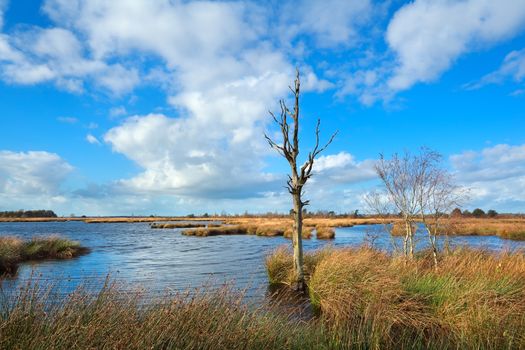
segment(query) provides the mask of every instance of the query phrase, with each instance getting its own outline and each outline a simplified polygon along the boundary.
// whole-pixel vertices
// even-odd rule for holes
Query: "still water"
[[[30,280],[44,284],[48,282],[59,284],[64,293],[75,289],[80,283],[94,287],[101,286],[107,276],[133,287],[143,287],[152,292],[178,291],[210,284],[216,286],[226,282],[242,289],[247,289],[249,295],[256,296],[264,293],[267,282],[264,265],[265,256],[278,246],[291,244],[290,240],[282,237],[261,237],[249,235],[198,237],[182,236],[179,229],[151,229],[148,223],[117,223],[87,224],[83,222],[66,222],[24,223],[0,223],[0,236],[8,235],[28,239],[34,236],[58,235],[79,241],[83,245],[92,249],[89,254],[70,260],[50,261],[22,264],[14,278],[3,281],[3,288],[13,289]],[[374,226],[358,226],[336,229],[336,237],[332,242],[313,239],[304,241],[304,250],[311,250],[330,244],[337,246],[357,246],[368,242],[381,249],[391,249],[391,238],[381,231],[381,225]],[[464,236],[451,238],[451,244],[464,244],[493,250],[508,249],[525,249],[525,242],[519,242],[504,240],[494,236]],[[422,246],[427,243],[423,235],[418,243]]]

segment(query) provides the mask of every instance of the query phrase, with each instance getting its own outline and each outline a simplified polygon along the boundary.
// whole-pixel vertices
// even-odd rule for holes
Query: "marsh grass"
[[[226,288],[214,291],[196,290],[160,297],[154,301],[146,300],[141,292],[124,292],[116,285],[109,285],[95,295],[80,290],[69,295],[57,303],[52,294],[36,292],[33,286],[19,292],[10,303],[3,305],[0,322],[0,348],[5,349],[315,349],[329,342],[321,327],[314,323],[297,322],[285,314],[278,314],[269,306],[250,307],[244,300],[242,293]]]
[[[449,234],[458,235],[478,235],[483,236],[492,235],[496,235],[502,238],[514,240],[525,240],[525,221],[521,220],[487,219],[459,219],[452,222],[449,230]]]
[[[313,232],[315,228],[310,226],[304,226],[302,229],[302,238],[305,239],[311,239]],[[284,232],[284,237],[290,239],[292,238],[293,230],[293,226],[288,226]]]
[[[525,256],[523,252],[507,253],[491,253],[484,251],[461,248],[440,257],[439,269],[434,269],[430,255],[421,253],[412,262],[366,247],[357,249],[335,249],[310,252],[305,256],[313,257],[305,269],[311,303],[320,313],[327,327],[351,334],[356,342],[366,344],[373,348],[400,348],[404,344],[419,344],[416,348],[508,349],[525,347]],[[292,273],[291,253],[281,247],[266,259],[266,263],[270,284],[288,284]]]
[[[69,259],[89,252],[88,248],[81,246],[79,242],[74,241],[56,236],[48,237],[36,237],[28,241],[24,241],[15,237],[0,237],[0,276],[6,273],[11,274],[16,272],[19,264],[25,261],[31,261],[49,259]]]
[[[183,235],[190,236],[197,236],[202,237],[222,235],[243,235],[247,234],[246,228],[239,226],[233,225],[235,226],[208,227],[204,228],[198,228],[186,229],[181,232]]]
[[[333,227],[325,226],[317,226],[316,229],[316,235],[317,239],[334,239],[335,237],[335,230]]]
[[[294,280],[293,269],[293,257],[290,248],[286,246],[280,246],[269,255],[266,258],[265,262],[270,285],[291,285]],[[304,261],[304,271],[307,278],[311,276],[319,262],[327,255],[331,254],[333,250],[332,246],[327,246],[322,249],[305,252],[303,257]]]
[[[291,224],[285,223],[281,224],[257,222],[259,223],[245,224],[240,224],[217,226],[213,225],[213,226],[202,227],[196,226],[182,231],[183,235],[203,237],[221,235],[255,235],[263,237],[276,237],[283,236],[286,238],[291,238],[292,230]],[[312,237],[313,227],[304,227],[302,235],[303,239],[309,239]]]

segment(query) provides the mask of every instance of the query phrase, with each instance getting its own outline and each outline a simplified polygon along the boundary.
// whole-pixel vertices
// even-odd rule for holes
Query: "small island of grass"
[[[50,259],[69,259],[87,253],[89,249],[80,245],[78,242],[56,236],[38,237],[25,241],[19,238],[13,237],[0,237],[0,275],[17,273],[16,272],[20,263],[27,261],[34,261]]]

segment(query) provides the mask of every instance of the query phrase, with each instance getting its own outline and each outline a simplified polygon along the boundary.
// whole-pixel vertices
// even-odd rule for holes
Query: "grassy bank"
[[[26,261],[32,261],[48,259],[69,259],[88,252],[87,248],[83,247],[77,242],[54,236],[50,237],[42,237],[36,238],[26,241],[13,237],[0,237],[0,275],[7,273],[15,273],[20,263]]]
[[[521,253],[506,253],[494,254],[477,250],[460,249],[441,257],[438,270],[433,269],[430,257],[423,254],[413,261],[408,262],[369,248],[354,249],[331,249],[312,252],[305,255],[305,266],[311,303],[319,310],[326,324],[343,329],[359,341],[378,348],[397,348],[402,344],[417,344],[416,348],[447,348],[508,349],[525,347],[525,255]],[[270,282],[288,284],[292,278],[292,258],[288,251],[280,249],[268,257],[266,264]]]
[[[450,228],[450,233],[454,235],[478,235],[483,236],[492,235],[496,235],[502,238],[516,240],[525,240],[525,220],[507,219],[457,219],[452,222]]]

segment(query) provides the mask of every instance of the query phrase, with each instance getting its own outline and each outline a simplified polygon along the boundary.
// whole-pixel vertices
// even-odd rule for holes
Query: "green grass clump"
[[[56,236],[49,237],[36,237],[28,241],[24,241],[14,237],[0,237],[0,275],[7,273],[15,273],[19,263],[26,261],[49,259],[69,259],[88,252],[87,248],[81,246],[78,242]]]

